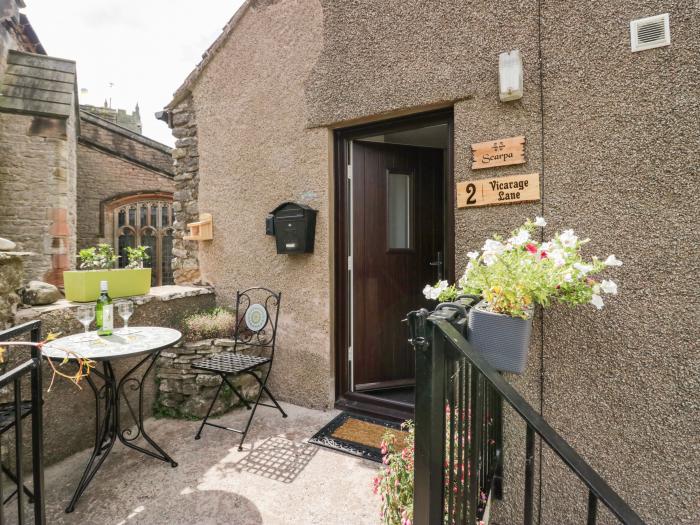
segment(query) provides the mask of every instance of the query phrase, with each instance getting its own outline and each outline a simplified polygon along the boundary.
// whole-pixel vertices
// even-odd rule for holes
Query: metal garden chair
[[[207,425],[242,434],[238,449],[241,450],[257,408],[259,405],[278,409],[284,418],[288,417],[266,385],[272,368],[274,355],[281,294],[262,287],[254,287],[236,293],[236,324],[233,336],[234,343],[233,352],[225,352],[192,363],[193,368],[217,373],[222,380],[194,439],[200,439],[204,426]],[[231,390],[251,412],[244,430],[234,429],[207,421],[225,383]],[[260,387],[253,407],[229,380],[228,376],[248,375],[253,377]],[[263,392],[267,394],[273,405],[260,402]],[[240,353],[240,346],[249,350],[244,354]],[[259,355],[254,355],[251,351],[256,351]]]

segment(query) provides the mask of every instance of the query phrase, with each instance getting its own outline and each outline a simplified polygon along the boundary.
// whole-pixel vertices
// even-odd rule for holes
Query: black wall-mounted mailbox
[[[266,234],[275,236],[277,252],[279,254],[314,253],[315,228],[317,211],[305,205],[292,202],[286,202],[281,204],[270,213],[266,220]]]

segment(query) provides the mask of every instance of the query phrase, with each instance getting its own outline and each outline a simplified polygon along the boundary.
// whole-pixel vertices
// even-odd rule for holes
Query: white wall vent
[[[670,45],[671,41],[670,31],[669,14],[667,13],[661,15],[630,21],[631,41],[631,46],[632,52],[635,52]]]

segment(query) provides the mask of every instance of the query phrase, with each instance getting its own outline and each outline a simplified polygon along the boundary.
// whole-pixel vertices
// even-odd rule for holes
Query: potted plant
[[[476,294],[484,299],[469,311],[467,339],[497,370],[520,373],[525,370],[534,310],[536,306],[546,308],[556,302],[570,305],[591,304],[600,310],[603,306],[602,294],[617,294],[617,285],[611,280],[598,281],[595,277],[609,267],[619,266],[623,263],[611,255],[604,261],[596,257],[586,260],[580,250],[590,239],[580,239],[571,229],[558,233],[550,241],[540,242],[531,237],[536,228],[546,226],[545,220],[538,216],[534,222],[529,220],[505,239],[497,234],[486,241],[481,250],[468,253],[469,260],[464,274],[456,284],[451,285],[445,280],[425,287],[424,292],[427,298],[445,302],[454,300],[459,294]]]
[[[114,298],[146,294],[150,291],[151,275],[151,268],[143,268],[143,262],[149,258],[147,253],[148,247],[127,248],[128,263],[124,269],[114,269],[118,258],[110,244],[99,244],[98,246],[84,249],[79,251],[80,265],[80,271],[64,271],[64,284],[66,299],[78,302],[88,302],[95,301],[99,295],[99,282],[105,279],[108,283],[110,297]]]

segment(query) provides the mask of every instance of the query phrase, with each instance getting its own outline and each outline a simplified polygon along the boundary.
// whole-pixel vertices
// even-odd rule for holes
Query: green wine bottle
[[[112,301],[108,294],[108,281],[100,281],[100,287],[101,293],[97,301],[96,310],[96,316],[97,334],[103,336],[112,335],[113,331],[114,318]]]

